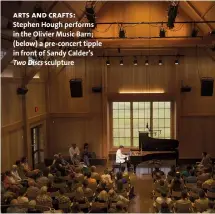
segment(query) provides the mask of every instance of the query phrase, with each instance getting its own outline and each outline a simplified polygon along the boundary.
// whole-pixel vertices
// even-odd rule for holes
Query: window
[[[113,146],[118,147],[119,145],[123,145],[127,147],[138,147],[139,143],[139,131],[150,131],[150,136],[155,138],[159,138],[168,139],[172,137],[171,134],[171,102],[112,102],[112,119],[113,123],[112,124],[113,130],[112,134],[113,138]]]

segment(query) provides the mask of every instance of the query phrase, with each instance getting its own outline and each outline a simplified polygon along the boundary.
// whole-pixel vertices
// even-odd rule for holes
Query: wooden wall
[[[46,128],[46,114],[45,81],[44,77],[42,74],[40,79],[33,79],[27,87],[29,91],[26,95],[26,101],[24,101],[22,96],[16,94],[17,88],[21,86],[22,77],[24,69],[17,67],[9,66],[4,72],[1,79],[1,114],[2,118],[1,123],[1,151],[2,159],[1,163],[2,171],[4,171],[11,168],[11,166],[17,160],[24,156],[28,156],[31,163],[31,147],[30,128],[36,125],[42,124],[45,132]],[[27,113],[27,143],[25,143],[23,110],[23,105],[26,105]],[[15,77],[6,77],[9,72],[13,73]],[[36,105],[39,109],[39,112],[35,112]],[[44,143],[46,143],[46,135],[44,135]],[[47,71],[43,70],[44,74]]]
[[[180,58],[180,63],[177,67],[174,63],[175,57],[163,57],[163,66],[158,65],[159,57],[149,57],[150,66],[144,66],[145,58],[138,58],[138,66],[133,66],[133,57],[124,58],[124,66],[119,66],[119,58],[111,58],[111,65],[107,67],[104,59],[96,57],[85,60],[79,61],[75,67],[68,67],[58,74],[54,73],[51,74],[49,87],[51,112],[50,127],[49,154],[50,156],[60,151],[68,156],[68,150],[72,143],[76,143],[81,148],[84,142],[89,142],[92,150],[96,152],[99,156],[106,156],[111,149],[109,145],[108,116],[107,111],[111,99],[121,99],[120,91],[134,91],[143,92],[148,91],[152,92],[163,91],[164,93],[159,95],[160,99],[168,99],[173,100],[176,104],[176,135],[180,142],[180,158],[196,158],[200,157],[202,150],[209,151],[215,158],[215,147],[214,143],[215,135],[214,129],[215,117],[215,101],[214,97],[200,97],[200,78],[206,76],[215,78],[214,67],[215,63],[206,53],[202,48],[197,58],[195,49],[181,49],[180,51],[185,56]],[[83,78],[84,95],[83,98],[70,98],[69,79],[76,78]],[[180,89],[182,81],[192,87],[191,93],[180,93]],[[92,86],[99,86],[101,83],[103,87],[103,94],[93,94],[91,91]],[[155,95],[149,94],[150,99],[156,99]],[[131,98],[130,94],[127,99]],[[166,51],[162,51],[164,55]],[[151,51],[152,56],[154,51]]]
[[[92,58],[88,59],[78,59],[75,66],[67,67],[59,73],[55,72],[50,72],[49,87],[50,118],[49,129],[49,154],[50,156],[61,151],[63,154],[68,155],[68,151],[72,143],[76,143],[81,148],[85,142],[89,142],[91,146],[91,150],[96,152],[97,154],[102,155],[102,94],[100,93],[96,94],[92,92],[92,87],[97,86],[101,86],[102,82],[102,62],[97,58]],[[83,78],[83,98],[71,98],[70,91],[69,80],[75,78]]]

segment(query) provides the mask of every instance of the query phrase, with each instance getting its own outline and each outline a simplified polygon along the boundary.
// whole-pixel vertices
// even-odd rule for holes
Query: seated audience
[[[29,187],[27,189],[26,196],[31,200],[36,199],[37,195],[38,195],[40,190],[39,189],[36,185],[35,181],[34,180],[30,180],[28,183]]]
[[[32,177],[35,178],[35,177],[39,172],[39,170],[38,169],[32,170],[31,169],[28,163],[28,161],[27,157],[23,157],[21,160],[21,165],[23,166],[25,175],[28,177]]]
[[[93,178],[91,176],[91,172],[88,172],[86,175],[88,183],[88,187],[92,189],[93,192],[95,192],[97,187],[97,181]]]
[[[28,179],[26,175],[25,174],[24,166],[22,165],[20,160],[17,160],[16,163],[17,167],[17,171],[22,180],[27,179]]]
[[[51,198],[49,193],[48,195],[47,188],[46,186],[45,186],[41,188],[39,193],[37,197],[36,196],[36,201],[37,205],[43,206],[46,207],[50,207],[51,209],[52,205],[52,198]]]
[[[152,179],[153,177],[153,180],[157,173],[158,174],[159,173],[161,177],[164,175],[165,175],[163,171],[162,172],[158,166],[156,166],[154,171],[152,173]]]
[[[12,168],[11,173],[16,182],[21,182],[22,179],[21,178],[18,173],[17,169],[17,165],[13,165]]]
[[[206,153],[208,152],[203,152],[202,155],[202,159],[200,163],[197,167],[199,167],[196,169],[201,170],[203,168],[211,166],[212,162],[211,158],[209,154]]]
[[[208,205],[208,209],[204,212],[202,213],[215,213],[215,205],[213,201],[209,201]]]
[[[208,179],[202,184],[202,188],[206,190],[210,189],[215,187],[215,178],[213,178],[212,174],[209,179]]]
[[[76,144],[73,144],[71,148],[69,150],[70,157],[72,162],[74,165],[78,165],[80,161],[80,151],[78,147],[77,148]]]
[[[91,155],[89,151],[89,145],[90,144],[86,143],[85,142],[82,156],[84,162],[86,166],[90,166],[89,158],[91,158]]]
[[[112,184],[113,182],[111,178],[111,176],[108,172],[108,169],[106,169],[105,168],[104,173],[105,174],[101,175],[101,181],[106,183],[108,185]]]
[[[61,188],[59,191],[59,195],[58,195],[55,197],[58,201],[59,204],[68,204],[70,207],[71,203],[70,198],[69,197],[65,195],[65,191],[66,192],[64,188]]]
[[[206,180],[210,179],[211,175],[206,168],[204,170],[203,168],[203,173],[198,176],[197,178],[198,182],[202,183],[201,184],[205,182]]]
[[[175,211],[179,213],[188,213],[192,211],[192,204],[190,200],[188,199],[188,195],[186,191],[182,191],[181,195],[181,199],[176,201],[175,204]]]
[[[88,187],[88,182],[86,178],[83,183],[83,188],[84,194],[88,199],[88,197],[92,197],[94,194],[91,188]]]
[[[55,154],[54,157],[52,164],[52,166],[55,165],[56,161],[56,159],[57,161],[59,157],[58,154]]]
[[[84,178],[84,176],[81,172],[81,167],[77,167],[75,170],[75,180],[77,180],[79,182],[83,182]]]
[[[202,212],[208,209],[208,205],[209,201],[207,197],[206,199],[205,193],[202,189],[199,193],[199,199],[195,200],[194,205],[195,209],[196,207],[197,212]]]
[[[81,209],[79,204],[78,203],[74,203],[72,207],[72,213],[83,213],[83,211]]]
[[[197,181],[197,177],[195,176],[195,172],[193,169],[189,171],[189,177],[188,175],[185,179],[186,183],[196,183]]]
[[[179,171],[178,173],[177,171],[176,176],[172,181],[170,186],[170,190],[173,191],[178,192],[184,189],[184,183],[181,177]]]
[[[74,202],[78,202],[79,204],[83,204],[88,203],[88,201],[86,197],[84,196],[84,192],[82,187],[78,187],[76,190],[74,199],[73,200]]]
[[[108,202],[109,197],[108,199],[108,193],[104,190],[102,190],[98,195],[96,200],[99,202],[104,203],[104,202]]]
[[[43,172],[43,174],[41,173],[38,174],[38,177],[36,181],[39,188],[44,187],[42,186],[47,186],[47,185],[49,182],[48,176],[49,172],[50,171],[46,168]]]
[[[164,201],[161,205],[160,213],[171,213],[170,209],[167,203],[165,202]]]
[[[161,179],[161,180],[155,182],[155,191],[157,191],[159,193],[163,192],[168,193],[169,189],[168,184],[164,181],[166,180]]]
[[[118,194],[112,189],[107,193],[109,194],[109,198],[110,202],[116,202],[121,201],[125,204],[128,204],[129,202],[129,200],[123,196]]]
[[[18,206],[18,202],[17,199],[13,199],[12,201],[11,199],[10,205],[7,209],[7,213],[25,213],[25,209],[21,208]]]
[[[172,209],[173,203],[172,199],[167,197],[167,192],[161,192],[161,196],[156,198],[154,206],[155,206],[156,210],[160,211],[161,209],[161,207],[162,203],[166,203],[167,204],[169,209]]]
[[[182,178],[186,178],[186,177],[190,176],[190,171],[192,168],[192,166],[188,165],[184,171],[183,170],[181,174]]]
[[[21,204],[26,204],[24,205],[28,204],[29,200],[26,196],[26,192],[25,188],[22,188],[19,192],[19,197],[17,199],[18,203]]]
[[[41,213],[41,211],[37,209],[36,208],[36,201],[35,200],[31,200],[30,202],[29,200],[27,213]]]
[[[95,179],[97,182],[98,184],[101,179],[101,175],[100,177],[99,173],[96,172],[96,167],[95,166],[91,166],[91,177]]]
[[[18,184],[12,176],[10,171],[7,171],[3,174],[2,175],[3,187],[4,185],[5,190],[9,190],[13,192],[18,192],[20,188],[19,184]]]
[[[174,177],[175,177],[176,173],[176,169],[175,165],[172,165],[170,171],[168,173],[169,176]]]

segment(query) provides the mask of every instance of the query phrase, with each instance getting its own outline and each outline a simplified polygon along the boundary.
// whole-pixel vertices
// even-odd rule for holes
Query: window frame
[[[114,146],[113,141],[113,103],[116,102],[130,102],[130,119],[131,121],[130,132],[131,146],[125,146],[125,148],[133,149],[137,149],[139,147],[136,147],[132,144],[134,143],[133,140],[133,105],[134,102],[150,102],[150,122],[149,126],[152,127],[153,125],[153,102],[170,102],[170,138],[173,139],[175,138],[175,125],[176,127],[175,118],[175,102],[171,100],[113,100],[109,102],[109,111],[110,119],[109,123],[110,133],[110,149],[114,150],[118,149],[118,146]],[[139,117],[138,118],[139,120]]]

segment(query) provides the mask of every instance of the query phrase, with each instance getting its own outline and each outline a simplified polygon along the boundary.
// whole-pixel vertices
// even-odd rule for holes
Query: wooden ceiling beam
[[[190,3],[192,2],[186,1],[181,1],[179,5],[180,7],[186,14],[188,16],[194,21],[204,21],[204,22],[206,21],[204,17],[202,17],[198,10]],[[198,28],[205,34],[212,30],[213,29],[211,25],[209,23],[206,23],[202,24],[197,24]]]

